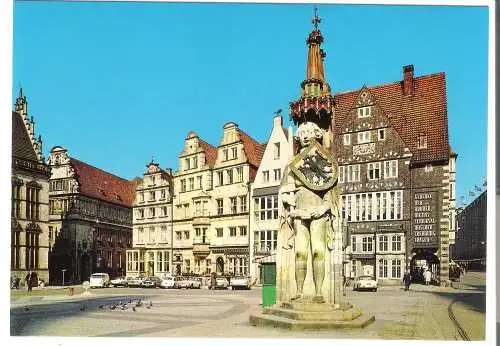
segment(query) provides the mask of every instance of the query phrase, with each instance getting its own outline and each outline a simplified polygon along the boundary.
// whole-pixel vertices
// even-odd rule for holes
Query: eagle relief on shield
[[[299,154],[295,156],[290,165],[291,169],[304,185],[313,190],[318,191],[326,190],[331,188],[336,184],[338,177],[338,166],[336,161],[332,155],[320,144],[316,140],[312,139],[308,146]]]

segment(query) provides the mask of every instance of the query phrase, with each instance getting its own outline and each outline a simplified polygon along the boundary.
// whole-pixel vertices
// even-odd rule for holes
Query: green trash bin
[[[262,306],[267,307],[276,304],[276,263],[261,263],[261,270],[263,286],[262,291]]]

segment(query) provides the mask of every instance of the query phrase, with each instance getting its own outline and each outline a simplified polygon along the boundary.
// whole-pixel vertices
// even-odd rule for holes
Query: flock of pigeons
[[[130,308],[131,306],[131,310],[135,312],[138,308],[144,307],[147,309],[151,309],[153,305],[152,301],[149,302],[149,304],[145,304],[141,299],[139,299],[134,303],[132,299],[127,302],[118,301],[120,302],[116,303],[116,302],[111,304],[111,305],[106,306],[103,304],[99,305],[99,309],[103,309],[107,308],[110,310],[126,310]],[[86,311],[88,307],[84,304],[78,309],[81,311]],[[30,306],[25,306],[23,311],[30,311]]]

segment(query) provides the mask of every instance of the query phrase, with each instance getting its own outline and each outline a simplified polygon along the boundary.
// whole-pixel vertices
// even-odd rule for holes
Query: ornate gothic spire
[[[322,128],[327,129],[329,128],[334,105],[330,87],[325,78],[324,67],[324,60],[327,54],[321,49],[321,45],[324,39],[318,27],[321,20],[317,14],[317,9],[315,5],[312,22],[314,27],[312,31],[308,36],[306,42],[308,46],[308,53],[306,78],[301,84],[301,99],[290,103],[290,116],[296,125],[309,121],[314,122]]]

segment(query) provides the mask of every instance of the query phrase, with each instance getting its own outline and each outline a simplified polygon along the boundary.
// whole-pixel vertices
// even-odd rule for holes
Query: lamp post
[[[64,277],[66,270],[67,269],[63,269],[61,270],[62,272],[62,286],[64,286]]]

